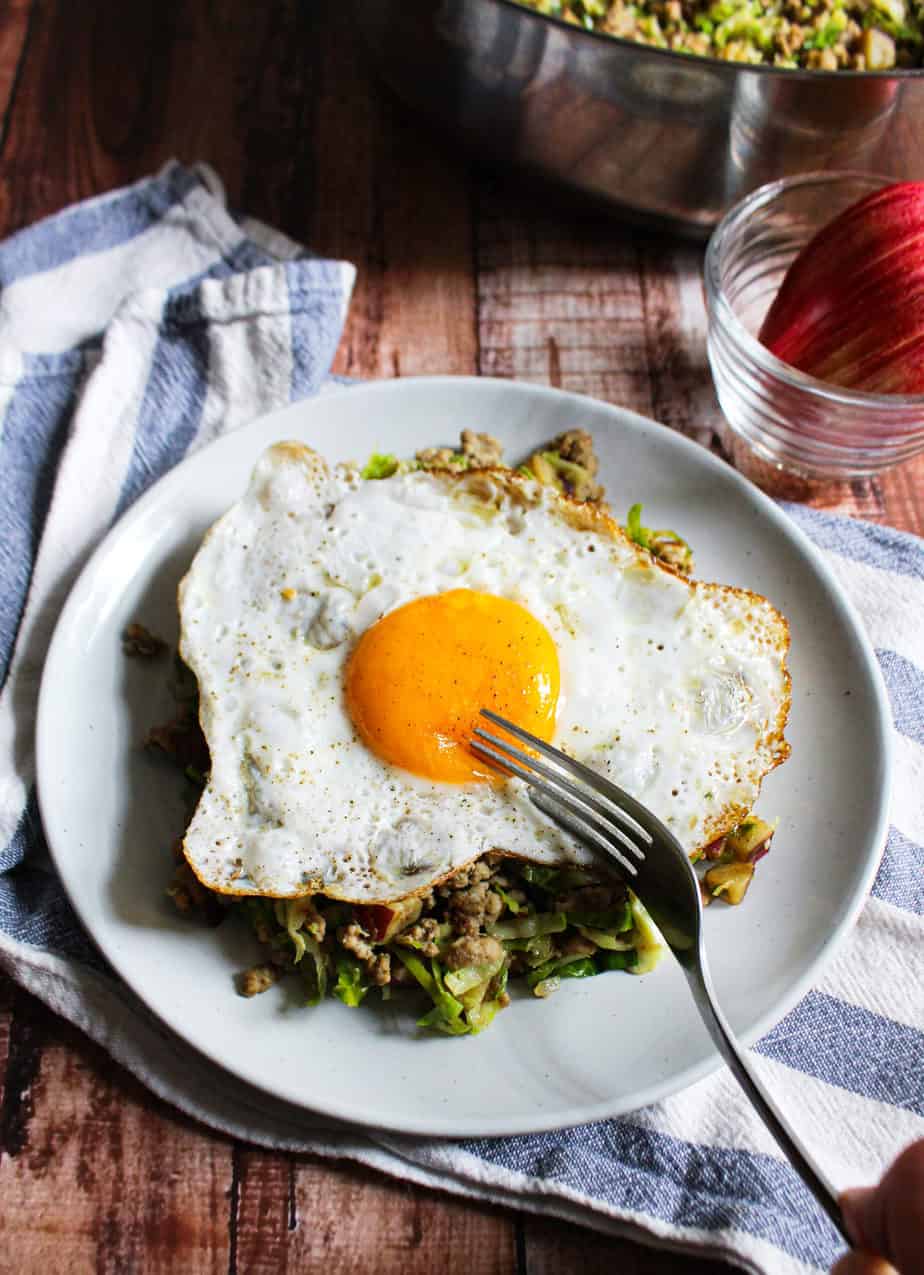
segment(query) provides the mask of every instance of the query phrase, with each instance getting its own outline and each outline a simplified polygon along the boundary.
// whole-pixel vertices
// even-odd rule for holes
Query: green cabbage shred
[[[338,957],[336,964],[337,974],[337,980],[332,989],[332,994],[349,1007],[358,1007],[369,990],[369,985],[364,976],[363,968],[356,959],[348,956]]]
[[[520,915],[508,921],[496,922],[487,926],[487,931],[492,937],[511,940],[536,937],[545,934],[560,933],[566,929],[568,922],[564,913],[536,913],[529,915]]]
[[[397,457],[391,454],[373,453],[361,471],[361,478],[369,480],[378,480],[390,477],[398,471],[400,462]]]

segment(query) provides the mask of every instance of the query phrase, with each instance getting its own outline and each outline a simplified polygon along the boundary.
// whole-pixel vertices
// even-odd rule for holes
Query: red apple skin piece
[[[723,835],[710,843],[703,849],[703,857],[708,860],[715,860],[720,858],[725,849],[726,837]]]
[[[814,377],[842,387],[884,394],[924,394],[924,181],[893,184],[860,200],[820,230],[792,263],[760,329],[759,340],[781,360]]]
[[[375,943],[388,942],[403,930],[409,927],[419,918],[422,907],[421,900],[415,896],[409,897],[386,904],[376,904],[356,905],[354,909],[359,922]]]

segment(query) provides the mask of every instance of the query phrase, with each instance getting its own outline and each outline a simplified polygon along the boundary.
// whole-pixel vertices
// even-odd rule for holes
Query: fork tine
[[[474,732],[477,739],[470,742],[473,748],[481,747],[480,741],[485,741],[495,749],[501,749],[529,770],[529,783],[535,783],[534,774],[542,775],[555,790],[567,793],[572,800],[586,811],[603,817],[607,832],[618,840],[637,858],[644,859],[644,852],[617,826],[613,826],[613,821],[619,814],[618,807],[605,805],[553,769],[509,743],[477,727]],[[501,756],[502,763],[507,764],[506,757]],[[524,773],[520,770],[517,774],[522,778]],[[495,759],[500,755],[492,750]]]
[[[621,853],[604,834],[600,832],[573,807],[566,798],[553,795],[543,787],[534,786],[530,796],[536,806],[561,826],[572,833],[577,839],[586,842],[590,840],[601,848],[609,858],[613,858],[630,878],[638,875],[638,868]]]
[[[648,844],[653,844],[653,836],[639,821],[616,801],[625,802],[641,814],[645,808],[629,794],[585,765],[576,761],[552,746],[490,710],[481,709],[480,714],[507,732],[518,738],[594,789],[607,800],[613,803],[613,814],[620,818]]]
[[[556,779],[549,783],[497,750],[474,739],[470,746],[477,754],[482,754],[525,781],[529,785],[531,801],[580,840],[590,840],[618,862],[623,871],[632,876],[637,875],[638,869],[613,843],[613,838],[617,837],[631,848],[634,854],[644,857],[633,843],[618,829],[580,808],[584,803],[578,798],[573,798],[563,789],[559,787]]]
[[[493,747],[476,740],[471,740],[469,746],[475,752],[483,755],[499,766],[520,778],[530,785],[535,785],[537,781],[534,774],[513,758],[509,758]],[[493,737],[488,736],[493,744]]]

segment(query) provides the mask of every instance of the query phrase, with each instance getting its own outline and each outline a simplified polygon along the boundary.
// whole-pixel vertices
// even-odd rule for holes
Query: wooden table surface
[[[377,88],[353,43],[342,0],[222,0],[186,5],[170,0],[5,0],[0,6],[0,237],[67,204],[150,173],[168,157],[208,160],[223,177],[233,205],[276,225],[324,255],[347,257],[359,267],[358,285],[334,370],[367,378],[433,373],[478,373],[559,385],[634,408],[717,448],[718,411],[705,358],[700,249],[626,230],[613,217],[590,216],[477,168]],[[9,982],[0,982],[0,1272],[238,1272],[324,1271],[546,1275],[555,1272],[720,1275],[722,1264],[674,1257],[565,1225],[428,1192],[340,1163],[257,1150],[202,1129],[155,1100],[99,1049]],[[924,457],[881,478],[815,493],[813,503],[924,533]]]

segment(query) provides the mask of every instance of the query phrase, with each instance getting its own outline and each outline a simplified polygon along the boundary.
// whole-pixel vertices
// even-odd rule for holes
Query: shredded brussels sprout
[[[520,915],[510,921],[493,923],[487,927],[487,932],[493,937],[501,939],[513,939],[532,938],[544,934],[560,933],[566,929],[568,922],[564,913],[538,913],[531,915]]]
[[[378,480],[390,477],[399,470],[399,459],[392,454],[373,453],[361,471],[361,478],[369,480]]]

